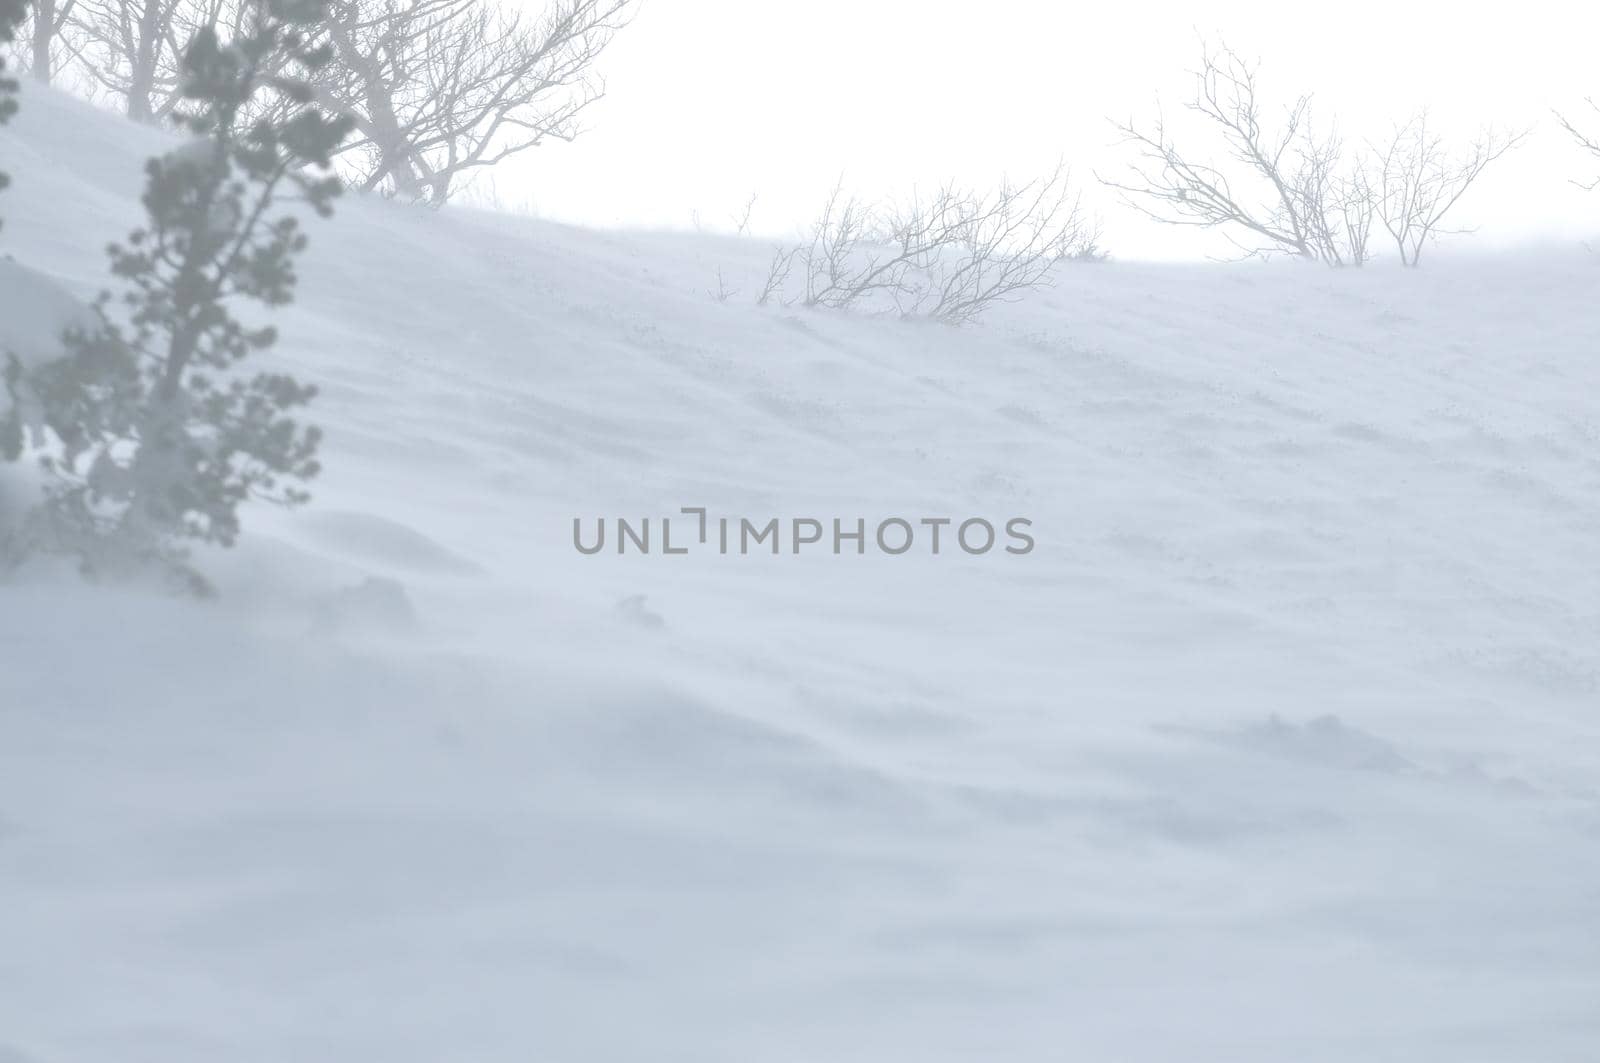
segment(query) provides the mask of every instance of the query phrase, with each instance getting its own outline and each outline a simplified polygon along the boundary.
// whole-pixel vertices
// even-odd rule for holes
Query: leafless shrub
[[[845,194],[841,184],[830,195],[806,242],[777,252],[759,302],[764,304],[781,291],[797,265],[804,284],[799,301],[806,306],[848,311],[869,304],[909,317],[924,317],[959,325],[969,322],[997,303],[1010,301],[1046,283],[1050,268],[1062,260],[1103,258],[1098,246],[1099,229],[1083,210],[1063,167],[1044,178],[1024,184],[1005,183],[989,194],[950,185],[901,205],[874,205]]]
[[[1593,156],[1597,164],[1600,164],[1600,104],[1592,97],[1585,100],[1588,109],[1595,113],[1587,119],[1597,124],[1590,127],[1582,127],[1578,120],[1559,113],[1556,117],[1563,128],[1573,139],[1582,150]],[[1588,180],[1576,180],[1572,182],[1587,191],[1591,191],[1600,188],[1600,172]]]
[[[903,316],[925,316],[955,324],[969,323],[994,303],[1010,301],[1043,284],[1051,268],[1062,260],[1091,258],[1098,254],[1098,226],[1085,215],[1063,167],[1048,176],[1022,185],[1005,183],[988,195],[947,187],[924,206],[917,204],[892,219],[890,230],[914,256],[913,268],[893,295]]]
[[[726,303],[733,297],[739,294],[739,289],[729,287],[723,270],[720,266],[717,270],[717,288],[709,293],[718,303]]]
[[[1310,94],[1299,96],[1272,128],[1264,117],[1256,67],[1225,46],[1204,49],[1193,99],[1185,105],[1219,135],[1226,163],[1210,164],[1176,145],[1159,115],[1148,130],[1127,121],[1116,126],[1138,152],[1131,182],[1107,181],[1132,207],[1166,224],[1220,229],[1247,255],[1289,254],[1335,266],[1362,265],[1372,257],[1371,237],[1378,222],[1389,232],[1406,266],[1417,266],[1423,246],[1446,231],[1441,222],[1488,166],[1522,141],[1525,134],[1482,133],[1463,156],[1453,158],[1422,114],[1397,128],[1387,144],[1370,148],[1370,157],[1349,150],[1335,130],[1319,130],[1313,120]]]
[[[920,248],[914,243],[907,247],[908,239],[926,245],[946,235],[926,230],[893,234],[878,219],[869,205],[843,193],[842,181],[830,194],[820,218],[813,225],[809,244],[801,247],[797,258],[804,269],[804,306],[848,310],[861,299],[876,292],[892,293],[901,285]]]
[[[1373,188],[1376,212],[1407,267],[1417,267],[1424,247],[1440,235],[1470,231],[1444,228],[1443,221],[1489,165],[1523,141],[1527,132],[1500,134],[1491,130],[1483,132],[1460,154],[1450,153],[1442,137],[1429,129],[1427,112],[1422,112],[1396,128],[1388,143],[1377,150]]]
[[[740,211],[731,218],[735,233],[741,236],[748,235],[755,206],[760,193],[752,193]]]
[[[1102,245],[1103,229],[1099,218],[1080,211],[1074,225],[1063,227],[1062,237],[1055,250],[1055,259],[1059,262],[1094,263],[1107,261],[1111,255]]]
[[[1219,229],[1247,256],[1288,254],[1336,266],[1361,265],[1367,260],[1372,215],[1364,198],[1367,189],[1336,133],[1318,131],[1313,123],[1310,94],[1298,96],[1275,129],[1265,120],[1256,67],[1225,46],[1204,48],[1193,97],[1185,106],[1218,135],[1227,163],[1211,164],[1175,143],[1161,114],[1147,128],[1130,121],[1113,124],[1138,154],[1130,168],[1134,176],[1126,182],[1101,179],[1135,209],[1165,224]]]
[[[780,247],[775,250],[762,290],[757,299],[757,305],[766,306],[775,297],[780,297],[792,273],[795,262],[801,250],[799,247]]]

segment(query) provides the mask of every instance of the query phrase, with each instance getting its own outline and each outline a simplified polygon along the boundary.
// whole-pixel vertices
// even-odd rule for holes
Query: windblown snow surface
[[[1421,271],[1103,264],[1059,269],[1051,287],[966,329],[753,304],[771,247],[754,239],[596,232],[466,210],[437,213],[351,198],[314,230],[299,302],[282,314],[281,362],[320,386],[326,471],[303,511],[252,510],[240,548],[200,560],[223,590],[213,605],[80,586],[68,573],[32,568],[0,590],[0,1051],[5,1063],[670,1063],[1065,1061],[1089,1063],[1593,1063],[1600,1050],[1600,269],[1579,249],[1450,258]],[[171,142],[61,97],[30,90],[0,149],[16,183],[0,199],[0,320],[25,344],[105,283],[103,246],[138,223],[141,160]],[[851,555],[579,555],[571,521],[672,516],[686,505],[733,517],[1032,519],[1034,553]],[[719,266],[734,298],[711,298]]]

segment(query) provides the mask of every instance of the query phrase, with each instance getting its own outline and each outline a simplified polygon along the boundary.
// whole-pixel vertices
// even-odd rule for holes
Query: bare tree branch
[[[352,186],[436,204],[447,202],[467,176],[551,140],[571,140],[581,133],[580,115],[603,96],[604,86],[593,67],[616,33],[630,21],[641,0],[552,0],[542,12],[529,13],[505,0],[334,0],[316,36],[332,52],[332,61],[319,71],[313,90],[316,104],[349,117],[356,129],[337,161]],[[258,0],[46,0],[65,6],[83,71],[93,91],[116,100],[135,118],[152,121],[165,117],[177,105],[182,52],[196,29],[214,23],[225,40],[235,36]]]
[[[735,234],[742,236],[748,235],[755,206],[759,197],[759,193],[753,191],[739,213],[734,215],[731,219],[734,225]]]
[[[604,95],[593,65],[615,35],[631,18],[640,0],[558,0],[538,18],[485,0],[345,0],[336,6],[328,32],[336,60],[318,86],[319,98],[354,118],[359,133],[345,157],[358,186],[442,204],[460,187],[460,180],[475,169],[492,166],[552,139],[569,141],[581,133],[580,115]]]
[[[775,297],[781,294],[791,274],[797,257],[801,249],[797,247],[779,247],[775,253],[762,289],[757,300],[757,305],[765,306]]]
[[[1366,234],[1370,229],[1370,216],[1355,199],[1364,185],[1346,168],[1342,142],[1335,134],[1318,135],[1313,128],[1310,95],[1301,95],[1285,112],[1275,131],[1264,120],[1256,67],[1225,45],[1203,50],[1192,99],[1185,106],[1218,135],[1227,164],[1204,163],[1174,142],[1160,113],[1148,128],[1130,121],[1113,124],[1137,153],[1129,181],[1101,180],[1121,193],[1125,204],[1164,224],[1219,229],[1247,256],[1287,254],[1335,265],[1361,265],[1368,259]]]
[[[1560,124],[1579,146],[1583,150],[1595,158],[1597,164],[1600,164],[1600,104],[1591,96],[1584,101],[1590,110],[1594,112],[1595,127],[1588,129],[1582,129],[1576,120],[1559,113],[1556,116]],[[1587,191],[1591,191],[1600,188],[1600,172],[1589,181],[1573,180],[1574,184]]]
[[[1446,229],[1442,223],[1488,166],[1525,140],[1527,131],[1505,134],[1486,129],[1461,155],[1451,155],[1442,137],[1430,130],[1425,110],[1396,128],[1387,144],[1377,149],[1376,172],[1373,185],[1377,215],[1399,251],[1403,265],[1417,267],[1424,248],[1441,234],[1470,231]]]
[[[1045,177],[1019,186],[1008,182],[986,195],[949,185],[899,206],[872,206],[844,193],[842,182],[833,189],[806,243],[777,252],[758,303],[764,304],[782,289],[795,265],[801,268],[804,285],[800,301],[807,306],[849,311],[868,304],[909,317],[926,317],[956,325],[968,323],[996,304],[1012,300],[1046,283],[1052,266],[1066,259],[1099,259],[1098,228],[1083,211],[1063,166]]]

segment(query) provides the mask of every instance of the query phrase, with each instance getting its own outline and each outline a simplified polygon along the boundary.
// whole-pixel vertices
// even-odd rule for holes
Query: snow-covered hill
[[[350,198],[314,233],[300,301],[282,316],[281,357],[320,387],[326,471],[307,510],[251,512],[241,549],[203,562],[224,593],[209,606],[89,589],[42,570],[0,588],[0,1059],[29,1063],[1045,1061],[1100,1063],[1592,1063],[1600,1034],[1600,265],[1576,249],[1438,262],[1425,271],[1104,264],[1061,268],[1052,288],[966,329],[753,305],[771,247],[724,237],[593,232],[485,213],[416,210]],[[137,223],[141,160],[167,141],[59,96],[30,91],[0,150],[15,183],[0,199],[0,322],[39,321],[41,283],[86,298],[104,283],[103,246]],[[1032,553],[790,554],[744,556],[579,554],[572,519],[679,517],[682,506],[752,520],[1028,519]],[[714,300],[718,268],[738,296]]]

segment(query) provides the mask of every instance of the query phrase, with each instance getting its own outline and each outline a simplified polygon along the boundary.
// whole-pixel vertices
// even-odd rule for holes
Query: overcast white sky
[[[1480,226],[1479,244],[1511,242],[1530,236],[1588,237],[1600,232],[1600,194],[1585,195],[1565,183],[1584,163],[1550,119],[1551,107],[1573,108],[1600,91],[1600,5],[1543,1],[1511,3],[1357,0],[1336,5],[1238,0],[1200,4],[1153,0],[1096,4],[1015,0],[644,0],[640,15],[602,59],[610,94],[588,114],[589,133],[572,145],[551,144],[496,172],[493,193],[503,204],[554,218],[608,226],[688,227],[696,213],[706,227],[724,227],[751,193],[759,193],[755,225],[766,233],[788,233],[814,215],[820,199],[842,174],[850,188],[876,196],[953,178],[987,184],[1003,174],[1026,178],[1066,158],[1106,222],[1106,245],[1121,258],[1191,257],[1224,250],[1203,237],[1140,220],[1094,180],[1095,171],[1110,176],[1127,164],[1107,117],[1150,116],[1159,97],[1171,115],[1188,93],[1200,35],[1225,37],[1239,52],[1261,59],[1264,92],[1276,103],[1313,90],[1318,112],[1351,137],[1369,136],[1424,105],[1441,127],[1466,133],[1482,123],[1538,127],[1527,146],[1505,159],[1459,218]]]

